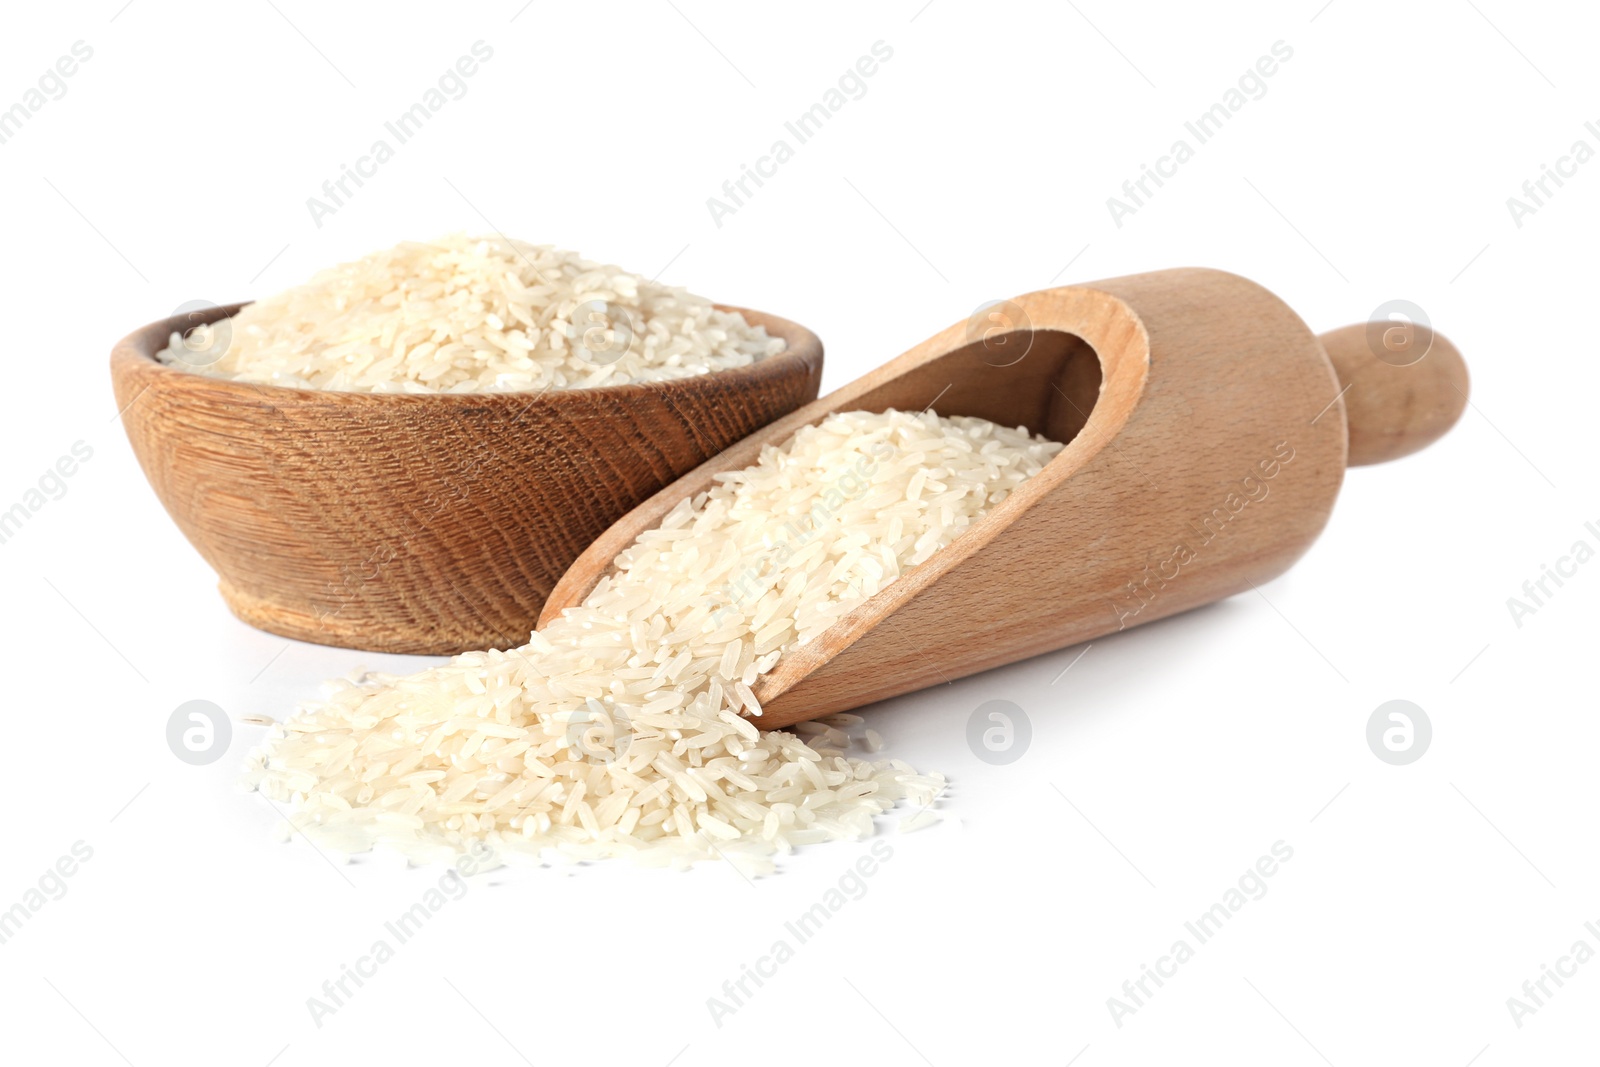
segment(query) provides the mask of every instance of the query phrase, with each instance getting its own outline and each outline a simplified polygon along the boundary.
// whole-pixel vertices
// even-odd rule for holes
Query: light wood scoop
[[[1182,268],[1026,294],[950,327],[867,375],[769,425],[672,483],[611,526],[561,577],[542,610],[541,625],[586,597],[617,555],[683,498],[708,490],[716,473],[753,465],[762,449],[837,411],[932,410],[1026,427],[1067,445],[1043,470],[945,549],[851,610],[819,638],[786,654],[756,686],[763,727],[775,728],[892,697],[1161,618],[1246,590],[1285,571],[1323,530],[1348,464],[1372,463],[1409,454],[1445,433],[1465,407],[1469,382],[1460,355],[1443,337],[1422,328],[1362,324],[1317,337],[1278,297],[1247,279],[1215,270]]]

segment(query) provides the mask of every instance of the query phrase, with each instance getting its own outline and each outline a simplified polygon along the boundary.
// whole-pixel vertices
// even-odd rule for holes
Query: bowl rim
[[[114,379],[145,377],[144,389],[161,382],[179,388],[200,388],[254,402],[274,400],[286,403],[383,404],[397,403],[472,406],[494,403],[527,405],[609,401],[626,403],[629,399],[700,391],[708,386],[755,386],[789,374],[820,373],[823,355],[822,340],[807,327],[773,314],[713,302],[717,310],[737,313],[787,344],[783,351],[744,366],[660,381],[576,388],[460,393],[378,393],[367,391],[329,390],[231,380],[193,372],[161,362],[155,355],[182,326],[206,325],[234,315],[254,301],[247,300],[153,321],[129,333],[114,344],[110,362]]]

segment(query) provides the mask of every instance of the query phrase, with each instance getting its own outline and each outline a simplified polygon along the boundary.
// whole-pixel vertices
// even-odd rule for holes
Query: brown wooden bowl
[[[236,314],[239,304],[152,323],[118,342],[110,359],[115,396],[132,448],[169,515],[220,577],[219,589],[234,614],[262,630],[316,643],[396,653],[441,654],[525,644],[551,589],[577,556],[615,521],[671,482],[753,432],[817,397],[823,362],[821,341],[807,329],[775,316],[729,307],[788,343],[785,351],[746,367],[674,381],[529,394],[417,395],[319,391],[227,381],[164,365],[155,358],[173,333]]]

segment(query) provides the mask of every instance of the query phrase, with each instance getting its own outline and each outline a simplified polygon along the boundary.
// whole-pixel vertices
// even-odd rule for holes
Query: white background
[[[344,5],[99,0],[14,11],[0,40],[0,108],[12,104],[79,39],[94,55],[0,152],[9,344],[0,509],[15,503],[79,440],[94,455],[0,552],[12,680],[6,700],[5,909],[79,840],[94,854],[0,951],[0,1056],[10,1062],[259,1065],[370,1062],[714,1064],[732,1062],[1436,1064],[1574,1063],[1593,1054],[1600,962],[1587,964],[1518,1028],[1505,1003],[1600,921],[1593,652],[1600,562],[1587,565],[1519,628],[1505,603],[1600,521],[1594,474],[1597,161],[1517,227],[1505,202],[1600,120],[1594,14],[1580,5],[1477,0],[1035,5],[947,0],[805,5],[495,3]],[[1365,318],[1386,299],[1415,300],[1468,357],[1475,403],[1448,438],[1404,462],[1351,471],[1326,534],[1288,575],[1254,593],[1142,629],[1064,651],[870,709],[893,754],[952,778],[944,825],[901,838],[866,890],[719,1028],[706,1005],[848,870],[867,844],[812,847],[754,886],[723,866],[674,875],[613,867],[523,872],[475,882],[319,1029],[305,1005],[439,877],[374,857],[337,868],[306,845],[270,842],[271,806],[232,784],[258,729],[239,725],[227,758],[195,769],[167,751],[166,718],[190,698],[282,718],[325,677],[426,662],[286,642],[237,622],[145,483],[115,418],[105,359],[116,338],[190,300],[260,296],[394,241],[495,226],[806,323],[827,343],[826,390],[839,386],[990,300],[1048,286],[1191,263],[1235,270],[1276,290],[1318,331]],[[495,55],[417,138],[319,229],[304,204],[480,38]],[[1294,57],[1145,207],[1116,227],[1105,203],[1281,39]],[[881,39],[894,57],[745,207],[716,226],[705,203]],[[1294,858],[1138,1012],[1114,1024],[1107,1002],[1280,839]],[[1032,747],[1010,766],[989,767],[967,748],[967,716],[989,699],[1014,700],[1032,720]],[[1435,737],[1421,761],[1394,768],[1367,750],[1367,717],[1395,697],[1425,708]]]

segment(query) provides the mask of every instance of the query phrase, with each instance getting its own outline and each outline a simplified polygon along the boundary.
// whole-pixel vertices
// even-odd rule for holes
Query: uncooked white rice
[[[568,252],[499,237],[472,238],[458,235],[427,243],[408,242],[320,273],[308,283],[247,306],[229,320],[173,335],[158,358],[170,365],[216,377],[246,382],[349,392],[464,393],[584,388],[675,379],[740,367],[782,351],[786,344],[736,313],[716,310],[706,299]]]
[[[482,839],[505,860],[628,856],[648,865],[681,865],[719,855],[756,874],[772,869],[771,856],[802,844],[871,834],[874,817],[904,798],[915,808],[904,828],[917,829],[945,782],[895,759],[871,761],[846,756],[862,718],[841,713],[785,731],[760,732],[748,717],[761,714],[750,689],[784,652],[813,639],[849,610],[943,548],[1046,464],[1063,446],[979,419],[892,412],[835,414],[764,452],[749,469],[718,475],[715,488],[679,505],[624,552],[590,595],[512,651],[470,652],[422,673],[340,682],[325,702],[309,705],[273,731],[247,767],[247,783],[296,808],[284,836],[299,829],[323,849],[352,854],[382,843],[419,862],[446,859]]]

